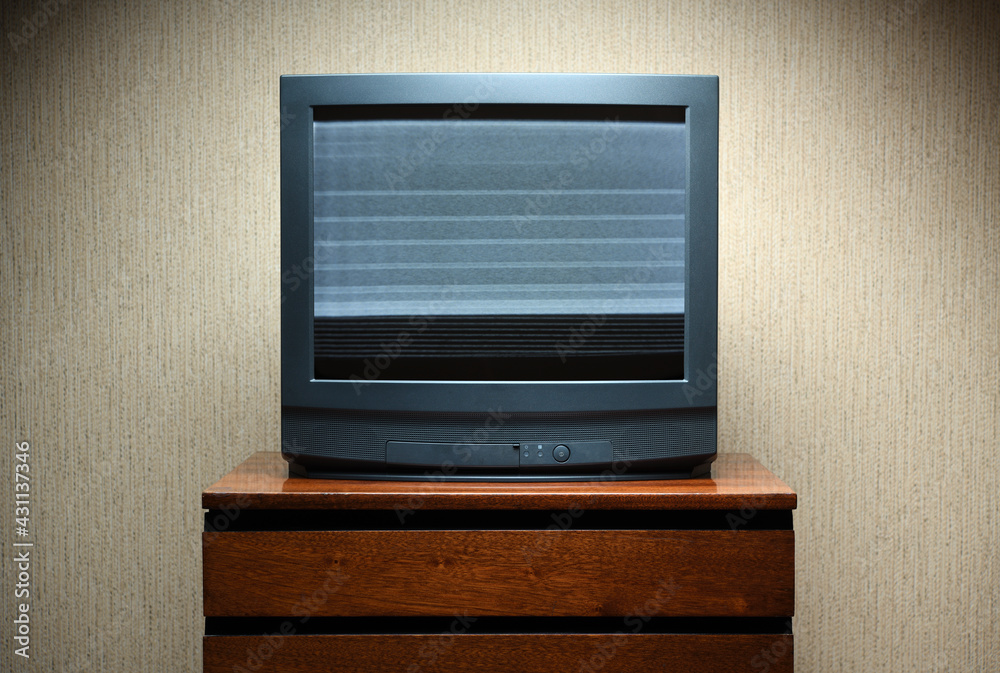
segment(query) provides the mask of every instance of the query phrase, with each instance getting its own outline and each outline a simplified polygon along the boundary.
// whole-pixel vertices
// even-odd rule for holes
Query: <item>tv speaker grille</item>
[[[384,461],[386,441],[465,443],[496,443],[532,441],[573,441],[604,440],[612,442],[614,460],[619,461],[682,457],[716,452],[716,408],[696,408],[681,410],[651,410],[628,412],[573,413],[469,413],[385,412],[284,407],[282,418],[282,446],[285,451],[296,454],[377,461]]]

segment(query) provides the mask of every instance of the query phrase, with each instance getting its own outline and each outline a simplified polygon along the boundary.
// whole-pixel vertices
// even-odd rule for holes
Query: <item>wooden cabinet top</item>
[[[207,509],[237,508],[242,509],[501,509],[505,510],[578,508],[618,510],[624,509],[697,510],[754,508],[768,510],[795,509],[796,493],[749,454],[719,454],[709,476],[694,479],[672,480],[549,482],[459,482],[308,479],[289,477],[287,465],[279,452],[260,452],[253,455],[202,493],[202,506]]]

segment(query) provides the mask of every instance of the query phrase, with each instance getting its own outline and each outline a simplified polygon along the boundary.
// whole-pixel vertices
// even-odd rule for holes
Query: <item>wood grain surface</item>
[[[526,483],[371,481],[289,478],[286,464],[279,452],[261,452],[254,455],[202,493],[202,506],[208,509],[236,508],[255,509],[395,509],[555,509],[573,507],[596,509],[790,509],[796,508],[796,493],[749,454],[720,454],[709,477],[677,480],[565,482]]]
[[[682,634],[634,634],[627,631],[623,634],[503,634],[359,635],[261,636],[213,636],[204,638],[204,673],[229,673],[244,670],[260,673],[370,673],[374,672],[477,673],[632,673],[639,671],[719,673],[751,671],[792,672],[793,636],[776,634],[734,635]]]
[[[794,532],[782,530],[734,531],[619,530],[376,530],[368,531],[237,532],[214,534],[203,550],[204,608],[206,616],[406,616],[467,614],[488,616],[622,616],[639,613],[668,616],[788,616],[794,613]]]

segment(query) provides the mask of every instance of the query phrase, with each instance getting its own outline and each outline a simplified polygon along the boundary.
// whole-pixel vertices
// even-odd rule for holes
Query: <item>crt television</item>
[[[565,74],[382,74],[282,76],[281,80],[281,443],[292,475],[378,479],[547,480],[675,478],[705,474],[716,455],[718,79],[713,76]]]

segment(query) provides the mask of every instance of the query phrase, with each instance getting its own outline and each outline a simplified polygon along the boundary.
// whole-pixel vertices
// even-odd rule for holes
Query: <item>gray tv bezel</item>
[[[376,74],[368,75],[285,75],[280,78],[281,132],[281,394],[283,406],[363,410],[435,412],[480,412],[501,408],[506,412],[569,412],[618,411],[716,406],[718,211],[718,77],[694,75],[526,74]],[[304,272],[313,253],[313,108],[317,106],[419,104],[461,105],[467,102],[471,107],[479,103],[558,105],[632,105],[685,107],[689,142],[686,217],[685,376],[684,380],[563,381],[391,381],[391,365],[384,376],[359,388],[349,380],[315,380],[312,345],[313,289],[312,275]]]

